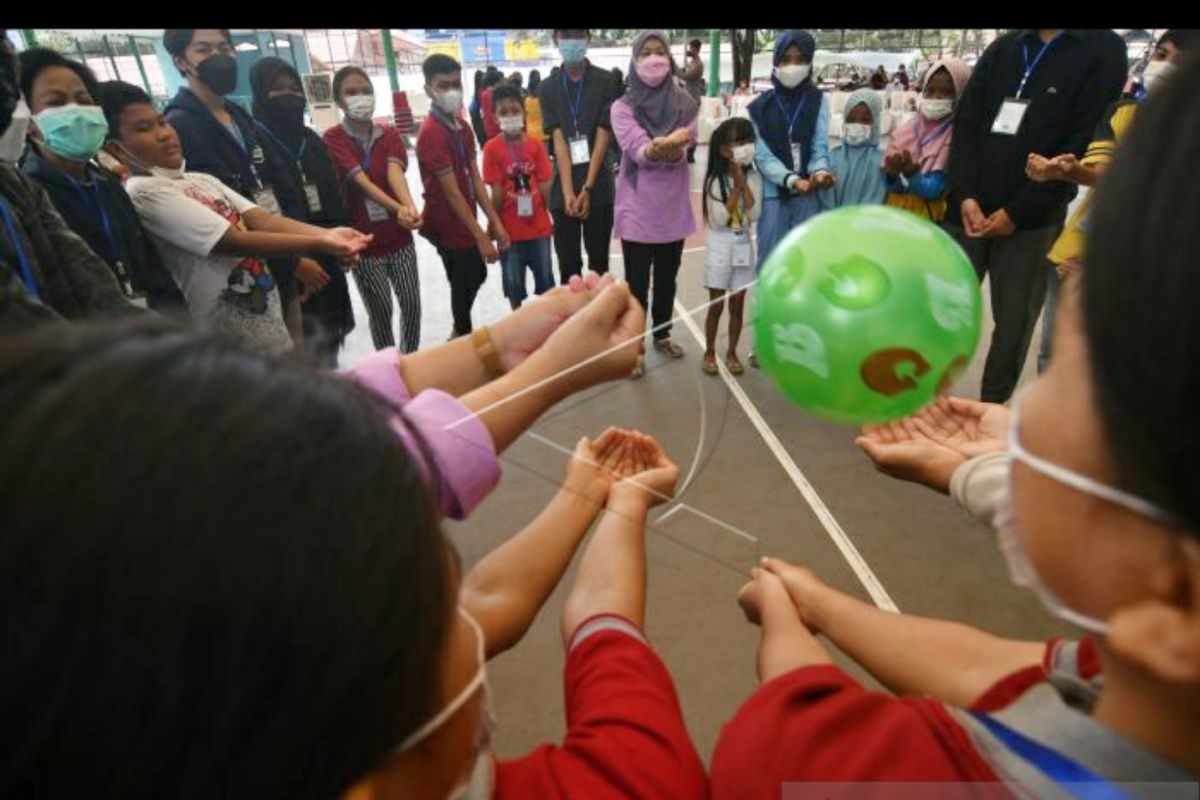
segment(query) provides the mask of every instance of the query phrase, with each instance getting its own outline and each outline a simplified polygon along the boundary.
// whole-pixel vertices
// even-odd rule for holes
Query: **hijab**
[[[887,156],[909,150],[917,160],[922,173],[945,171],[948,165],[953,125],[953,114],[940,121],[928,121],[918,112],[894,133],[887,149]],[[971,67],[957,58],[946,58],[935,62],[926,73],[925,83],[940,69],[945,69],[954,84],[956,109],[971,74]]]

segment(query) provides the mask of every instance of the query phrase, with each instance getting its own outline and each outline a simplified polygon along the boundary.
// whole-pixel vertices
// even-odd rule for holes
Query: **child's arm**
[[[403,209],[402,204],[388,194],[381,188],[375,184],[365,172],[360,169],[354,172],[351,179],[358,188],[373,201],[386,209],[397,217]],[[389,163],[389,174],[392,167]]]
[[[493,208],[498,215],[503,208],[504,194],[503,181],[497,180],[489,183],[490,201]]]
[[[364,240],[359,234],[354,237],[341,235],[332,230],[318,228],[277,216],[256,208],[246,212],[243,216],[250,230],[244,230],[232,224],[212,249],[213,253],[221,255],[248,256],[271,258],[301,255],[331,255],[350,259],[365,247],[369,237]]]
[[[764,559],[764,568],[780,577],[804,623],[827,637],[894,693],[930,696],[960,707],[969,706],[1000,680],[1024,668],[1041,665],[1046,644],[1039,642],[1006,640],[962,624],[888,612],[825,585],[812,572],[777,559]]]
[[[460,598],[461,605],[472,614],[484,629],[489,659],[514,646],[523,636],[558,583],[581,541],[599,512],[612,483],[613,473],[630,433],[610,428],[594,444],[585,439],[580,441],[568,466],[566,479],[562,487],[542,513],[523,530],[486,556],[464,577]]]
[[[410,193],[402,164],[397,159],[388,161],[387,177],[389,186],[399,200],[399,208],[393,210],[402,226],[410,230],[419,228],[421,224],[421,218]]]
[[[740,590],[738,600],[750,622],[761,626],[761,635],[757,658],[757,665],[760,682],[765,683],[781,675],[803,667],[831,663],[832,659],[825,648],[804,624],[781,579],[773,573],[756,567],[752,572],[752,580]]]
[[[934,200],[942,197],[947,189],[947,177],[945,171],[934,171],[926,173],[919,172],[907,177],[909,191],[926,200]]]
[[[662,502],[673,495],[680,471],[653,438],[636,433],[622,455],[618,472],[632,476],[612,486],[604,514],[581,560],[573,587],[564,607],[562,623],[563,641],[568,644],[578,627],[588,619],[600,615],[614,615],[625,619],[640,628],[644,627],[646,582],[645,527],[649,508]]]
[[[499,207],[490,203],[480,203],[490,223],[489,232],[501,250],[507,250],[511,245],[511,241],[498,213]],[[470,173],[470,178],[475,188],[476,197],[487,197],[487,190],[474,158],[469,163]]]

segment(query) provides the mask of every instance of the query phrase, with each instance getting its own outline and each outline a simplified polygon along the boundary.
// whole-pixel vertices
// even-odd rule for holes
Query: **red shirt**
[[[513,241],[528,241],[552,236],[552,221],[546,209],[546,199],[542,194],[539,184],[552,179],[552,168],[542,141],[523,135],[520,142],[511,142],[502,135],[489,140],[483,150],[483,180],[489,184],[501,182],[504,190],[502,206],[499,210],[501,220]],[[533,217],[521,217],[518,213],[518,203],[514,169],[516,165],[528,179],[528,188],[533,198]]]
[[[501,133],[498,122],[493,113],[492,95],[494,86],[485,90],[481,93],[480,106],[481,114],[486,139],[490,140]]]
[[[392,127],[374,124],[368,152],[359,141],[342,125],[333,126],[324,132],[323,140],[336,166],[346,206],[351,216],[351,227],[375,237],[362,255],[369,257],[383,256],[412,245],[413,241],[411,232],[400,225],[393,214],[383,221],[370,221],[365,194],[352,180],[357,172],[364,171],[374,184],[395,200],[400,201],[387,180],[388,163],[397,163],[406,171],[408,163],[407,149],[399,132]]]
[[[722,731],[712,759],[712,800],[779,800],[783,785],[793,782],[994,782],[1002,779],[948,707],[933,699],[895,696],[869,691],[837,666],[825,665],[797,669],[760,687]],[[991,714],[1010,705],[1028,690],[1047,681],[1059,642],[1048,642],[1044,664],[1024,669],[999,681],[969,708]],[[1094,681],[1100,670],[1099,658],[1090,638],[1079,643],[1077,677]]]
[[[475,140],[471,128],[460,119],[458,131],[453,130],[438,111],[433,111],[423,121],[418,134],[416,152],[424,190],[424,223],[420,231],[431,242],[437,246],[453,249],[475,248],[476,241],[470,230],[458,217],[449,203],[438,179],[438,175],[453,170],[456,175],[460,193],[473,210],[482,198],[474,198],[469,164],[475,159]]]
[[[522,759],[497,763],[494,800],[566,800],[571,797],[592,800],[708,800],[707,774],[686,731],[672,680],[663,663],[643,640],[617,630],[601,630],[587,637],[568,653],[564,674],[565,703],[568,729],[562,745],[542,745]],[[581,632],[595,619],[580,625]]]

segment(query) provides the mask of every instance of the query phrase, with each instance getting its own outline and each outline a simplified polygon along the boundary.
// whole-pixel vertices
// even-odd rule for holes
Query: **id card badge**
[[[747,267],[751,266],[753,262],[752,245],[750,241],[734,241],[732,248],[732,267]]]
[[[1029,101],[1016,98],[1005,98],[992,126],[991,132],[996,134],[1015,135],[1019,129],[1029,106]]]
[[[570,139],[569,141],[572,165],[584,165],[590,163],[590,151],[587,137],[583,136],[578,136]]]
[[[518,217],[527,218],[534,216],[534,210],[533,195],[530,193],[519,193],[517,196],[517,207]]]
[[[281,213],[279,204],[273,189],[268,187],[254,193],[253,199],[255,204],[263,210],[271,214],[278,215]]]
[[[798,173],[802,171],[804,168],[802,157],[802,145],[796,141],[791,144],[791,153],[793,164],[793,171]]]
[[[308,182],[304,182],[304,189],[307,205],[310,212],[314,214],[322,212],[322,209],[318,188],[314,183]]]
[[[369,198],[364,198],[369,221],[374,222],[380,222],[388,220],[391,216],[387,209]]]

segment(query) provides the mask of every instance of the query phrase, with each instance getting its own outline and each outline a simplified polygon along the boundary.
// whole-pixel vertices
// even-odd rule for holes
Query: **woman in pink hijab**
[[[887,175],[888,193],[885,202],[940,223],[946,214],[947,172],[955,109],[970,76],[971,68],[959,59],[947,58],[935,62],[927,71],[917,113],[894,133],[883,160],[883,167]]]

